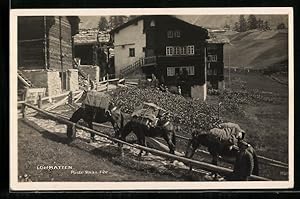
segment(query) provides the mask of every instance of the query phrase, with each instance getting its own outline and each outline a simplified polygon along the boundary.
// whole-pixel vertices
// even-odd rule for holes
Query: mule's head
[[[199,142],[198,137],[196,131],[193,131],[192,133],[192,137],[189,141],[186,149],[185,156],[185,157],[190,158],[194,155],[195,151],[199,146],[200,143]]]
[[[119,137],[119,134],[122,127],[122,115],[120,109],[116,108],[118,107],[114,107],[112,108],[106,112],[107,116],[111,122],[113,126],[114,130],[116,134],[115,133],[115,137]]]

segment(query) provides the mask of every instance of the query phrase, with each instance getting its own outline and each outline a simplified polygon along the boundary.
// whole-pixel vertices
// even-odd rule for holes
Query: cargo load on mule
[[[106,110],[108,110],[108,108],[110,104],[111,100],[111,96],[105,93],[94,91],[96,90],[91,90],[86,93],[86,96],[82,103],[82,107],[83,106],[87,105],[92,107],[99,108]]]
[[[137,121],[144,124],[149,128],[152,127],[156,127],[160,118],[165,110],[153,103],[150,103],[144,102],[141,107],[137,108],[132,114],[131,116]]]
[[[228,122],[226,123],[221,123],[219,128],[214,128],[208,131],[196,131],[195,133],[199,135],[200,137],[200,134],[205,134],[210,144],[211,142],[214,147],[217,147],[224,148],[220,150],[225,150],[230,149],[233,147],[237,147],[237,145],[238,141],[244,139],[245,135],[245,131],[241,129],[239,125],[234,123]]]
[[[76,123],[81,119],[83,119],[87,124],[89,128],[93,129],[93,122],[100,123],[111,122],[112,126],[113,126],[115,122],[111,120],[110,114],[109,114],[112,108],[111,98],[110,95],[92,90],[93,91],[90,91],[84,92],[82,104],[82,106],[75,111],[69,120],[74,123]],[[75,138],[77,133],[73,131],[71,126],[68,126],[68,129],[67,134],[70,139],[71,140]],[[91,132],[91,141],[95,141],[95,134]]]

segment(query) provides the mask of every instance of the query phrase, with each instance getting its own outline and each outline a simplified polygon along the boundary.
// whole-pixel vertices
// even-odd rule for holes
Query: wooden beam
[[[54,119],[63,123],[71,125],[75,125],[76,127],[89,132],[108,139],[115,142],[129,146],[135,148],[149,152],[163,157],[172,159],[186,163],[186,164],[196,166],[200,168],[205,170],[217,172],[225,174],[231,174],[233,170],[217,166],[203,162],[198,161],[182,157],[168,153],[146,147],[140,145],[127,143],[125,141],[114,138],[102,133],[88,128],[74,123],[64,119],[56,117],[55,114],[52,114],[38,108],[32,105],[25,103],[23,104],[27,106]],[[253,180],[264,181],[269,181],[270,179],[258,176],[252,175],[249,178]]]
[[[53,106],[48,107],[45,109],[46,111],[51,110],[61,105],[62,105],[68,101],[69,97],[70,96],[66,96],[66,97],[52,105]]]

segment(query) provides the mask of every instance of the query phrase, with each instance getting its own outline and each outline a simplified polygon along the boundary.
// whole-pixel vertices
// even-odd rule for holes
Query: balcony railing
[[[126,75],[136,70],[137,69],[142,67],[156,64],[156,56],[151,56],[153,57],[145,57],[141,58],[133,63],[134,64],[131,64],[122,69],[121,69],[120,73],[123,75]]]

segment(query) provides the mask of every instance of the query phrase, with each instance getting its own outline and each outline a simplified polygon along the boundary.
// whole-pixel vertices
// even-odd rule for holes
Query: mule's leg
[[[217,166],[218,158],[218,154],[214,153],[215,152],[211,152],[212,156],[212,164]],[[213,179],[216,180],[217,180],[218,173],[216,172],[212,172]]]
[[[141,146],[145,146],[145,136],[141,134],[140,134],[136,137],[138,137],[138,142]],[[142,157],[143,150],[140,150],[140,152],[138,156],[139,161]]]
[[[90,142],[95,142],[96,141],[95,138],[95,134],[94,133],[90,133],[90,141],[88,142],[92,143]],[[89,122],[88,125],[90,129],[93,129],[93,125],[92,122]]]
[[[76,123],[82,118],[83,118],[85,112],[83,108],[81,107],[75,111],[70,119],[71,122]],[[74,126],[75,125],[67,125],[67,136],[69,140],[70,141],[71,141],[76,138],[76,130]]]
[[[175,152],[175,146],[172,141],[172,137],[169,135],[164,134],[163,136],[162,136],[167,143],[169,148],[169,153],[174,154]]]

